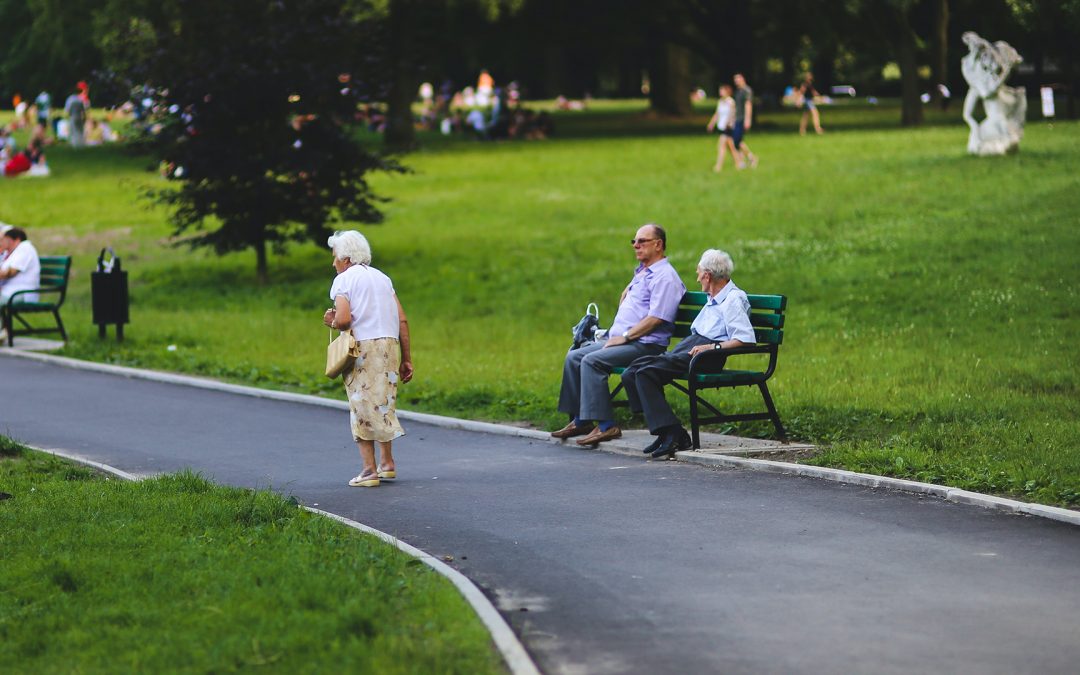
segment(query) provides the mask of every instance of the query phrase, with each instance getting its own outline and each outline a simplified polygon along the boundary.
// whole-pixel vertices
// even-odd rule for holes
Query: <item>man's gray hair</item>
[[[697,266],[702,270],[709,273],[713,278],[721,278],[730,280],[732,274],[734,270],[734,264],[729,254],[721,250],[715,249],[708,249],[702,255]]]
[[[348,260],[355,264],[370,265],[372,255],[370,245],[364,236],[359,231],[351,230],[349,231],[338,231],[328,238],[328,245],[334,253],[336,260]]]

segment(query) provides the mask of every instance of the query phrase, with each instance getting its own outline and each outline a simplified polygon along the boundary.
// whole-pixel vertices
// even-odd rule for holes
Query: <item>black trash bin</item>
[[[111,247],[102,250],[98,258],[96,270],[91,273],[91,285],[93,322],[99,326],[99,338],[105,338],[107,324],[116,324],[117,340],[123,341],[123,325],[129,322],[129,302],[127,272],[121,269],[121,261]],[[104,258],[108,251],[109,259]]]

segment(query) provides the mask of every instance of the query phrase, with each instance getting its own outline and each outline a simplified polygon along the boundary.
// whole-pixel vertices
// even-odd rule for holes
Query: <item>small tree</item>
[[[398,164],[364,149],[356,133],[358,104],[366,99],[377,64],[364,57],[364,24],[355,10],[343,11],[341,2],[330,0],[182,0],[156,4],[120,1],[152,8],[143,13],[112,12],[129,19],[112,29],[112,61],[129,81],[146,87],[152,103],[144,141],[175,186],[151,191],[151,197],[170,206],[177,235],[195,233],[183,241],[193,246],[211,246],[218,254],[254,248],[259,282],[267,280],[267,248],[280,252],[289,241],[324,241],[334,220],[379,222],[378,200],[364,178],[372,170],[402,171]]]

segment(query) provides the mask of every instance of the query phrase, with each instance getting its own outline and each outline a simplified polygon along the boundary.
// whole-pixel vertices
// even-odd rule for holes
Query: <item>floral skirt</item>
[[[405,434],[396,416],[397,386],[399,380],[400,352],[399,341],[395,338],[386,337],[359,341],[360,354],[352,370],[345,373],[343,379],[350,407],[350,423],[354,440],[389,442]]]

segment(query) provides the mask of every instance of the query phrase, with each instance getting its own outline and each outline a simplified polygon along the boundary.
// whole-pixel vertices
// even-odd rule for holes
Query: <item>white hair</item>
[[[351,230],[349,231],[338,231],[328,238],[328,245],[332,250],[336,259],[341,260],[348,260],[355,264],[370,265],[372,255],[370,245],[364,236],[359,231]]]
[[[707,272],[714,278],[721,278],[730,280],[732,274],[734,270],[734,264],[729,254],[721,250],[715,249],[708,249],[701,256],[698,266],[702,271]]]

